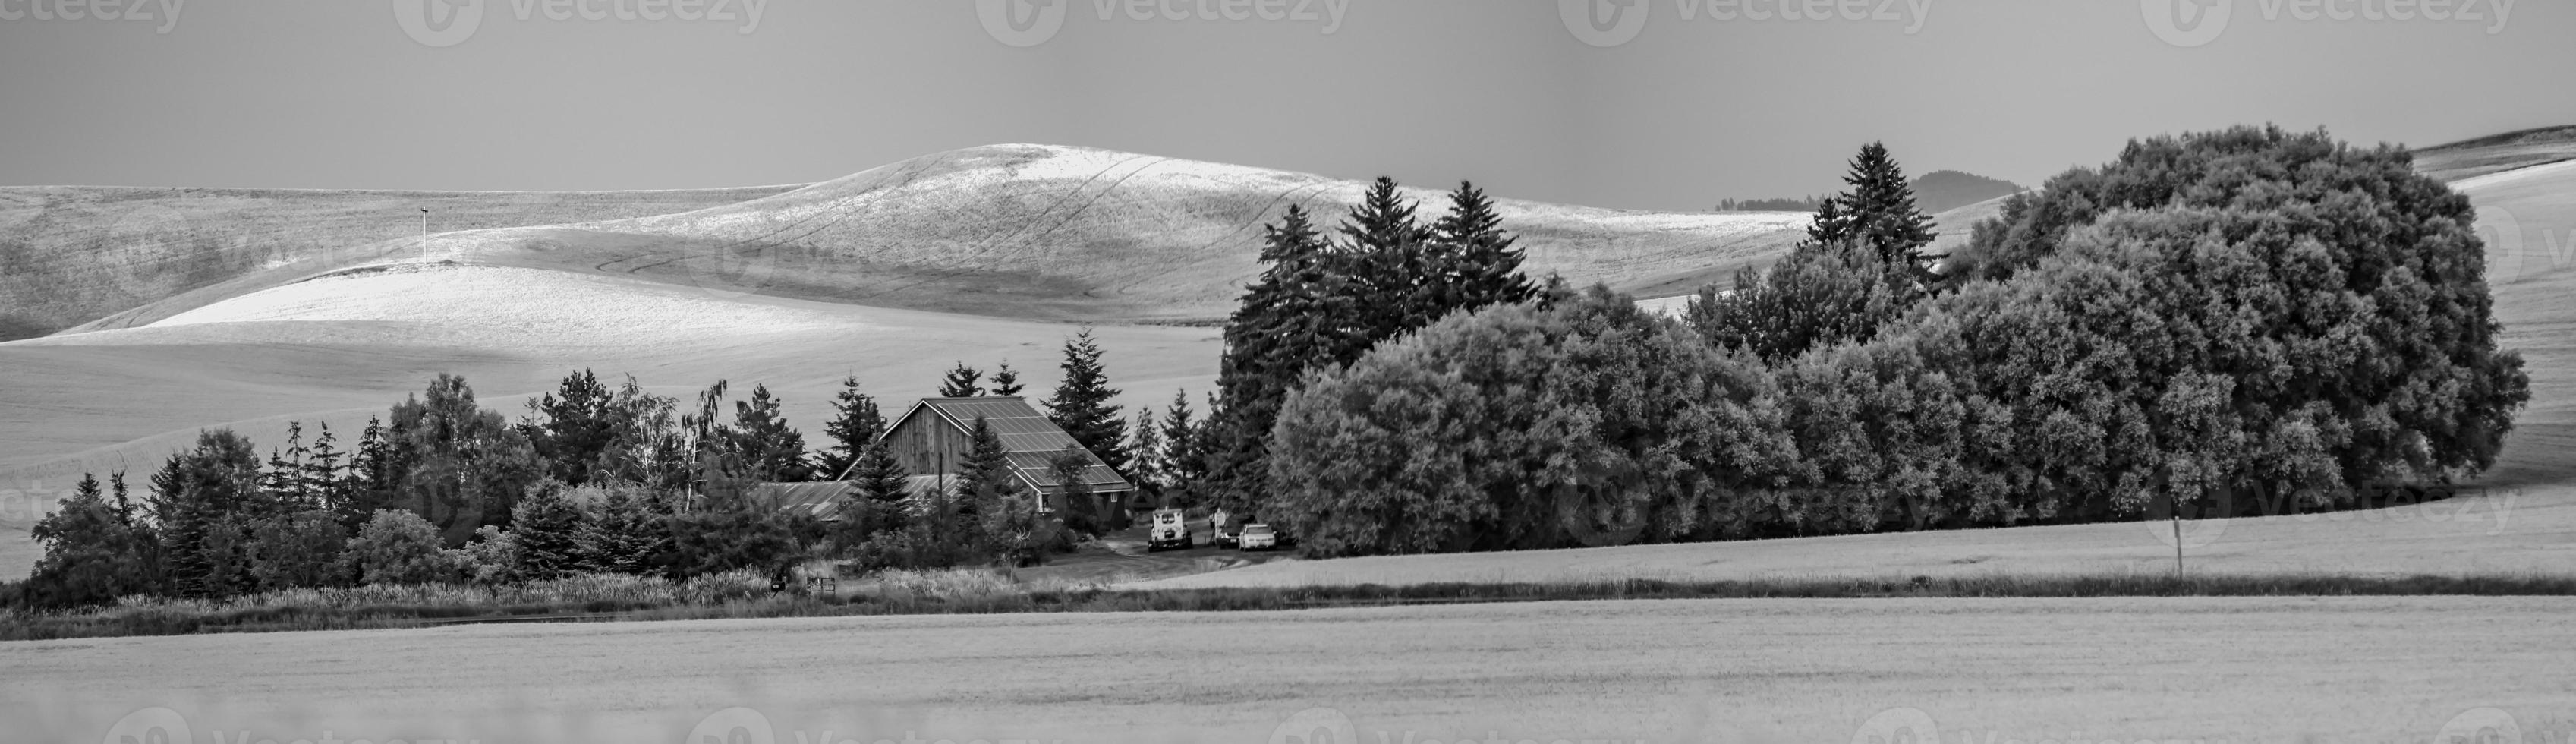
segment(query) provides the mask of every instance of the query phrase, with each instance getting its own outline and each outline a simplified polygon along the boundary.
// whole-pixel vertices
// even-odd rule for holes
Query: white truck
[[[1151,513],[1148,529],[1148,552],[1172,547],[1187,548],[1192,547],[1192,536],[1183,511],[1179,509],[1159,509]]]

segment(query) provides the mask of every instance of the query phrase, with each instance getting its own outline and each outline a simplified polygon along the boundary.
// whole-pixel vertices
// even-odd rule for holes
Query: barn
[[[999,436],[1013,472],[1029,492],[1043,494],[1042,510],[1051,511],[1064,507],[1065,484],[1058,483],[1051,464],[1067,450],[1077,451],[1091,464],[1081,472],[1081,482],[1088,485],[1097,500],[1095,514],[1115,514],[1135,492],[1135,487],[1019,396],[987,396],[963,398],[928,398],[920,400],[893,423],[881,439],[916,479],[954,473],[970,449],[970,433],[975,420],[981,418]]]

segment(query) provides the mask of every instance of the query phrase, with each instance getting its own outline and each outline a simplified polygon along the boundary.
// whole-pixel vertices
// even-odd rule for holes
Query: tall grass
[[[2353,576],[2322,574],[2175,576],[2157,573],[1857,578],[1785,578],[1695,582],[1637,578],[1545,583],[1457,583],[1147,590],[1113,589],[1111,582],[1022,577],[1008,570],[976,568],[929,571],[888,571],[858,579],[834,593],[772,592],[765,576],[745,571],[677,582],[625,576],[579,576],[512,587],[407,586],[271,592],[223,601],[134,598],[105,609],[84,612],[0,614],[0,640],[206,633],[413,627],[450,621],[569,620],[664,620],[872,615],[1055,612],[1239,611],[1533,601],[1685,599],[2038,598],[2376,596],[2576,596],[2576,575]]]

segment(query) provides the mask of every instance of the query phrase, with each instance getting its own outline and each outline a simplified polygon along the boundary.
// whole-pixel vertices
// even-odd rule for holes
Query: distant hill
[[[1914,179],[1912,185],[1918,208],[1927,213],[1938,213],[2017,193],[2026,189],[2012,182],[1949,170],[1927,173]]]
[[[1919,209],[1928,214],[1935,214],[2020,192],[2025,188],[2010,182],[1956,171],[1944,170],[1925,174],[1914,179],[1911,184]],[[1732,199],[1722,200],[1714,211],[1814,211],[1824,197],[1798,197],[1737,200]]]

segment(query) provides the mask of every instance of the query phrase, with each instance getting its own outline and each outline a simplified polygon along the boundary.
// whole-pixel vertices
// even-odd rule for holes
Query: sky
[[[2526,127],[2576,123],[2576,101],[2563,87],[2576,62],[2576,3],[2524,0],[784,0],[0,0],[0,184],[479,190],[654,189],[810,183],[945,149],[1009,142],[1068,144],[1432,186],[1472,179],[1498,195],[1617,208],[1698,211],[1725,199],[1828,193],[1860,144],[1883,140],[1911,173],[1952,168],[2033,185],[2066,168],[2110,160],[2128,138],[2257,122],[2329,130],[2348,140],[2426,145]]]

